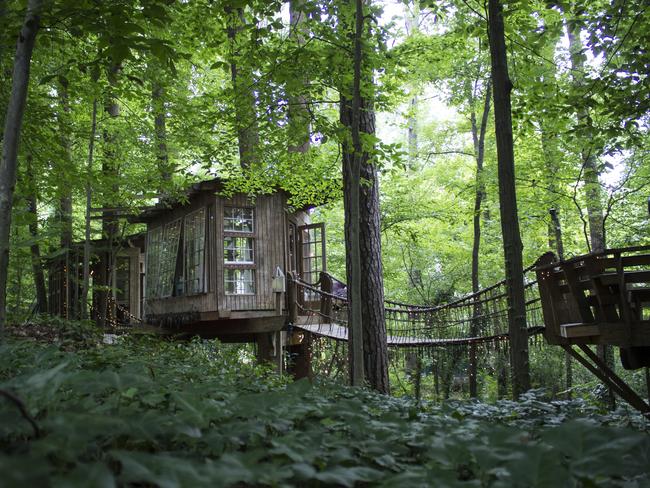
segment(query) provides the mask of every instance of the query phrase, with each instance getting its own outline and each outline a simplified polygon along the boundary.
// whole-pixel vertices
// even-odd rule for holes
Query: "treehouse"
[[[288,196],[283,190],[253,198],[241,193],[226,197],[218,195],[224,185],[220,179],[193,184],[182,201],[163,201],[130,218],[130,222],[147,224],[146,232],[114,241],[96,240],[91,243],[90,285],[91,315],[97,322],[114,326],[141,323],[155,327],[156,331],[186,337],[218,338],[227,342],[257,342],[259,356],[281,362],[281,348],[286,341],[281,332],[286,328],[289,310],[316,308],[321,305],[311,291],[305,290],[298,296],[287,297],[285,278],[289,272],[308,284],[316,284],[326,267],[324,224],[311,224],[307,209],[293,209],[288,206]],[[76,243],[69,249],[58,252],[49,262],[48,271],[49,296],[48,313],[66,318],[81,318],[84,244]],[[299,346],[300,339],[288,339],[289,346]]]
[[[240,193],[225,198],[217,193],[223,189],[223,182],[216,179],[193,185],[188,192],[186,202],[162,202],[144,212],[132,221],[147,224],[143,316],[145,322],[171,332],[208,338],[215,337],[228,342],[266,342],[259,339],[270,338],[274,350],[285,326],[288,307],[285,280],[286,273],[296,273],[308,282],[315,283],[326,265],[324,231],[323,224],[312,224],[305,209],[294,210],[288,207],[288,195],[281,191],[252,198]]]
[[[650,246],[611,249],[560,261],[550,252],[539,258],[536,270],[545,326],[544,336],[548,343],[559,345],[628,402],[643,412],[650,412],[650,407],[617,376],[607,364],[590,349],[588,345],[610,345],[620,347],[620,358],[624,369],[637,369],[650,366]]]
[[[144,248],[145,234],[136,234],[110,242],[104,239],[90,241],[90,272],[89,281],[90,289],[95,291],[89,296],[91,317],[98,321],[100,315],[105,316],[108,324],[112,325],[133,323],[142,318],[143,304]],[[82,306],[84,243],[73,243],[70,249],[61,250],[48,260],[48,313],[68,319],[78,319],[83,317],[83,306]],[[107,283],[115,283],[112,287],[113,293],[101,289],[100,282]],[[114,262],[114,266],[110,267],[109,262]],[[99,312],[103,306],[104,313]]]

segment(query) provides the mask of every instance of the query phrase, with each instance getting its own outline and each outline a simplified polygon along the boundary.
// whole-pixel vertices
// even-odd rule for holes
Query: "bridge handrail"
[[[446,309],[463,306],[465,302],[489,292],[501,286],[505,285],[506,281],[505,279],[490,286],[473,293],[458,298],[450,302],[434,306],[430,306],[411,304],[390,300],[385,300],[386,307],[386,311],[397,312],[430,313]],[[321,294],[326,297],[343,301],[347,301],[345,297],[338,296],[322,290],[297,278],[296,282],[300,285],[316,293]],[[484,299],[480,301],[473,301],[472,306],[501,298],[505,298],[507,294],[502,292],[502,294]],[[532,264],[523,270],[524,275],[534,270],[536,265]],[[525,283],[524,287],[529,288],[537,284],[537,279]],[[346,284],[332,275],[326,272],[322,273],[344,285]]]

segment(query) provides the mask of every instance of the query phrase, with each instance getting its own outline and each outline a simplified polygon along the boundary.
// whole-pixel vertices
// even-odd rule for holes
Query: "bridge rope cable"
[[[503,280],[488,287],[450,302],[432,307],[398,302],[390,300],[385,300],[385,318],[388,348],[438,348],[442,347],[497,344],[508,341],[508,313],[506,281]],[[323,273],[335,286],[337,293],[322,289],[323,275],[317,284],[311,284],[300,279],[294,279],[298,290],[298,308],[303,321],[294,326],[321,337],[341,341],[347,341],[347,300],[345,284],[330,275]],[[525,284],[526,304],[526,314],[529,336],[536,336],[543,331],[540,300],[535,279],[528,279]],[[525,273],[530,274],[533,266],[526,268]]]

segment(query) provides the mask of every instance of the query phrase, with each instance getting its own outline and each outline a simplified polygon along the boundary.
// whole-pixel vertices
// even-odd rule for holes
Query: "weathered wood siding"
[[[210,313],[213,318],[246,317],[245,312],[251,312],[250,316],[262,314],[274,315],[276,305],[275,296],[272,290],[272,280],[277,266],[287,273],[287,239],[288,215],[285,209],[287,199],[282,193],[260,196],[250,200],[246,195],[235,195],[228,199],[216,196],[211,191],[195,196],[187,205],[170,210],[147,224],[150,230],[185,216],[202,207],[206,207],[207,219],[205,253],[206,292],[196,295],[173,296],[164,298],[146,298],[146,315]],[[254,208],[254,248],[255,294],[247,295],[230,295],[225,293],[224,280],[224,210],[226,206],[241,208]],[[303,222],[305,218],[304,212],[300,212],[299,223]]]
[[[217,291],[219,300],[219,316],[228,317],[230,312],[241,311],[259,311],[264,310],[273,311],[275,307],[275,297],[272,291],[272,281],[276,267],[280,267],[284,273],[286,269],[285,250],[286,219],[285,206],[285,200],[282,194],[278,194],[259,196],[250,201],[245,195],[235,195],[231,199],[219,200],[218,207],[220,217],[218,221],[217,272],[217,282],[221,285]],[[223,210],[224,206],[239,207],[254,207],[254,251],[256,291],[255,295],[229,295],[225,293],[224,284],[224,252],[223,243],[224,227]]]

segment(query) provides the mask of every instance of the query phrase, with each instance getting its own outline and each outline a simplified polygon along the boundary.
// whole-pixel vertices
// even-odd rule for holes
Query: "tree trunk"
[[[68,80],[61,76],[59,86],[59,101],[61,113],[58,119],[59,127],[64,159],[59,169],[60,177],[60,185],[58,189],[59,197],[58,219],[60,226],[60,245],[61,249],[71,249],[73,241],[72,218],[72,197],[71,186],[68,181],[67,175],[71,175],[72,165],[72,143],[70,137],[70,106],[69,101]]]
[[[590,144],[592,137],[592,126],[591,119],[588,109],[584,108],[576,112],[578,123],[584,126],[579,128],[582,133],[582,143],[580,149],[589,228],[589,240],[588,245],[591,252],[602,252],[606,247],[603,206],[602,201],[602,190],[596,155]],[[584,75],[584,67],[586,58],[580,37],[581,27],[579,17],[581,12],[575,12],[575,6],[563,7],[566,21],[573,83],[578,90],[586,87],[586,81]],[[598,355],[611,369],[615,368],[613,357],[613,347],[605,345],[598,345],[597,350]],[[612,390],[608,387],[608,402],[611,409],[615,408],[615,396]]]
[[[409,110],[407,119],[408,139],[408,168],[415,171],[418,155],[418,120],[417,116],[418,106],[418,98],[416,86],[412,85],[408,87],[411,97],[409,103]],[[404,9],[405,9],[406,31],[407,36],[413,35],[419,31],[419,21],[420,14],[418,2],[413,2],[412,6],[405,2]]]
[[[235,123],[237,132],[240,158],[240,166],[245,170],[254,166],[259,161],[259,133],[257,120],[253,73],[251,67],[246,63],[240,50],[240,34],[246,24],[243,8],[233,9],[227,7],[226,12],[230,19],[230,23],[227,34],[229,39],[232,51],[230,55],[231,79],[233,88],[236,117]],[[247,42],[254,43],[254,39],[248,39]]]
[[[311,123],[309,108],[308,110],[309,98],[302,93],[295,94],[289,92],[289,116],[290,140],[288,151],[296,153],[306,153],[310,147],[310,139]],[[289,5],[290,7],[290,16],[291,34],[299,46],[304,45],[307,32],[305,26],[306,14],[304,13],[305,5],[305,0],[291,0]],[[301,88],[305,89],[310,81],[303,76]]]
[[[587,109],[581,109],[576,112],[579,124],[584,124],[583,144],[580,150],[583,168],[583,177],[586,198],[590,240],[589,245],[592,252],[605,250],[605,237],[602,198],[602,192],[597,165],[596,155],[589,145],[591,138],[591,122],[589,113]],[[575,87],[580,89],[586,86],[584,75],[585,56],[580,38],[581,27],[576,19],[567,19],[567,29],[573,81]]]
[[[473,240],[471,272],[472,286],[473,293],[477,293],[480,289],[479,276],[479,256],[481,236],[481,208],[485,193],[485,184],[483,178],[483,166],[484,160],[485,138],[490,109],[491,89],[491,83],[488,82],[485,89],[485,97],[480,126],[477,123],[474,107],[474,97],[472,93],[470,102],[472,106],[470,118],[475,157],[477,165],[476,174],[476,189],[473,222]],[[478,396],[478,371],[477,344],[470,344],[469,371],[469,383],[470,397],[474,398]],[[471,335],[476,338],[479,334],[482,311],[481,303],[475,303],[471,328]]]
[[[372,102],[362,97],[361,82],[367,87],[369,82],[366,76],[362,76],[362,65],[364,58],[362,47],[365,25],[362,0],[356,0],[354,47],[354,83],[351,103],[342,90],[340,115],[342,124],[351,129],[351,144],[345,139],[343,145],[344,197],[346,220],[346,265],[350,290],[350,302],[351,368],[353,379],[358,384],[360,372],[373,388],[382,393],[389,393],[387,352],[383,289],[378,182],[377,173],[367,148],[362,146],[362,134],[375,134],[375,122]],[[362,349],[363,365],[361,370],[359,363],[360,349]],[[369,183],[360,188],[360,178]],[[363,342],[360,348],[359,339]]]
[[[102,238],[105,243],[100,253],[100,261],[97,279],[100,288],[96,294],[97,300],[95,306],[98,326],[106,326],[110,318],[114,319],[116,315],[115,302],[115,284],[113,278],[116,258],[115,252],[119,230],[119,223],[114,210],[103,210],[102,215]],[[116,207],[119,190],[119,168],[117,152],[119,142],[109,120],[109,125],[103,131],[103,150],[102,173],[109,186],[105,191],[103,198],[105,208]],[[104,109],[110,119],[116,119],[120,114],[120,107],[114,92],[117,85],[117,76],[120,69],[120,65],[112,65],[107,72],[109,85],[104,104]]]
[[[29,0],[26,15],[18,38],[12,77],[12,89],[6,113],[3,136],[2,159],[0,163],[0,342],[2,339],[6,317],[6,295],[9,258],[9,248],[13,195],[16,183],[17,161],[21,130],[29,82],[31,58],[39,25],[42,0]]]
[[[85,234],[84,245],[83,268],[83,280],[81,301],[82,311],[82,316],[85,320],[90,317],[88,307],[88,299],[90,275],[91,234],[91,223],[92,189],[91,185],[92,179],[92,171],[95,139],[96,135],[97,99],[93,99],[91,122],[91,129],[89,142],[86,175],[86,184],[85,189],[86,197],[85,220]]]
[[[496,140],[497,146],[499,191],[501,223],[504,246],[505,267],[509,308],[508,312],[513,394],[515,399],[530,388],[528,349],[528,337],[526,324],[522,253],[522,248],[517,209],[515,182],[514,154],[510,97],[512,86],[508,73],[503,17],[500,0],[489,0],[489,18],[488,22],[490,45],[494,103]]]
[[[163,86],[157,80],[152,83],[152,108],[154,116],[154,132],[156,144],[156,154],[159,174],[161,181],[161,188],[159,188],[160,193],[163,194],[169,191],[168,185],[172,178],[174,167],[170,164],[167,143],[166,117],[165,100],[165,91]]]
[[[553,231],[553,240],[555,244],[558,257],[561,261],[564,260],[564,251],[561,227],[559,217],[556,209],[550,209],[549,212],[550,213]],[[573,374],[572,373],[572,360],[571,355],[567,352],[564,353],[565,359],[565,388],[567,392],[567,398],[571,400],[572,394],[571,390]]]
[[[28,227],[31,239],[31,243],[30,248],[36,296],[36,304],[38,313],[47,313],[47,293],[39,243],[38,220],[38,192],[31,163],[33,158],[30,153],[27,158],[26,178],[29,184],[27,203],[28,211],[30,215],[30,219]]]

